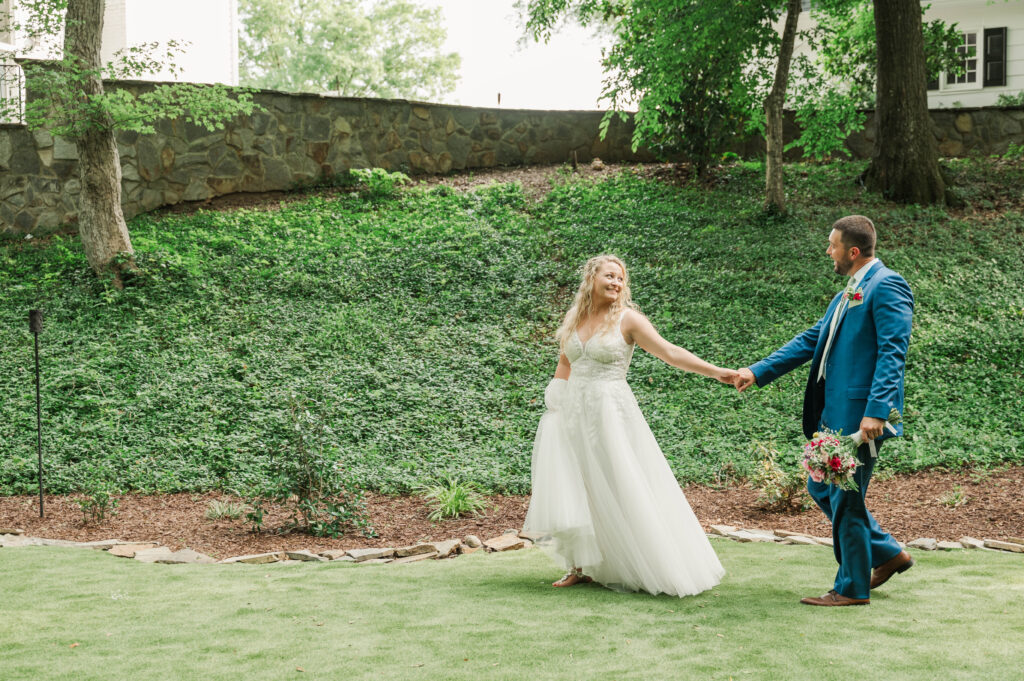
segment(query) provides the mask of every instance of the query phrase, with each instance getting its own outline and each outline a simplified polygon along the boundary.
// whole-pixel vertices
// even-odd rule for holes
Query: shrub
[[[116,515],[116,509],[119,501],[113,496],[117,491],[110,485],[102,481],[95,481],[90,483],[81,496],[75,499],[83,515],[83,524],[87,524],[92,521],[101,521],[105,519],[107,514]]]
[[[310,412],[305,400],[292,395],[289,406],[291,430],[290,447],[276,454],[270,463],[266,480],[248,500],[252,508],[246,516],[256,532],[263,529],[265,516],[271,504],[283,506],[291,517],[279,531],[299,530],[317,536],[342,537],[346,531],[357,530],[368,536],[374,536],[374,531],[367,516],[363,492],[346,472],[339,461],[336,448],[329,439],[333,431],[318,417]]]
[[[812,502],[806,491],[807,474],[798,467],[788,469],[779,463],[779,452],[771,445],[757,443],[757,449],[760,459],[758,468],[752,480],[753,485],[758,491],[757,503],[762,508],[773,511],[796,512],[806,510]]]
[[[351,176],[355,178],[362,187],[363,194],[369,199],[385,199],[394,197],[399,186],[410,182],[410,178],[402,172],[390,172],[382,168],[374,168],[370,169],[354,169],[350,171]]]

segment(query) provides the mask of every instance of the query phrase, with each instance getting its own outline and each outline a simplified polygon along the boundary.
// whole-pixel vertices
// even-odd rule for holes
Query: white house
[[[930,0],[931,5],[924,16],[924,20],[941,19],[948,23],[955,23],[962,36],[965,72],[961,75],[945,73],[928,85],[929,108],[949,108],[957,106],[976,107],[994,105],[1000,95],[1017,95],[1024,92],[1024,0]]]
[[[238,19],[237,0],[176,0],[172,2],[161,2],[154,0],[107,0],[102,43],[102,59],[109,62],[116,52],[129,46],[155,42],[164,43],[170,40],[189,43],[179,55],[174,58],[175,65],[180,69],[176,79],[185,82],[238,85]],[[165,70],[143,76],[147,80],[174,80],[176,76]]]
[[[118,51],[134,45],[157,42],[163,44],[174,39],[185,47],[173,60],[179,71],[174,75],[167,69],[138,76],[145,80],[178,80],[184,82],[238,85],[238,19],[237,0],[176,0],[172,2],[160,2],[156,0],[106,0],[102,42],[102,59],[109,62]],[[8,15],[18,17],[17,0],[0,0],[0,100],[19,102],[23,99],[23,83],[20,68],[4,53],[20,58],[46,58],[53,55],[54,46],[39,43],[9,29]]]
[[[921,5],[929,5],[923,18],[925,22],[937,19],[956,25],[962,36],[965,73],[961,75],[946,73],[928,84],[929,109],[993,106],[1001,95],[1015,96],[1024,91],[1024,0],[928,0]],[[800,16],[798,27],[803,30],[813,25],[808,11],[814,0],[803,0],[803,12]],[[794,54],[808,53],[811,48],[799,38],[794,48]],[[777,24],[777,29],[781,31],[784,21],[784,15]]]

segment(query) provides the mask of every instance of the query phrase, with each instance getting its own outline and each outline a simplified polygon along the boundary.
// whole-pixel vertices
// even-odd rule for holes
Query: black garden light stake
[[[37,445],[38,467],[39,501],[39,512],[40,518],[44,518],[44,502],[43,473],[41,447],[41,405],[39,351],[39,335],[42,331],[42,312],[38,310],[29,310],[29,317],[30,331],[34,334],[35,348],[36,408],[37,414]]]

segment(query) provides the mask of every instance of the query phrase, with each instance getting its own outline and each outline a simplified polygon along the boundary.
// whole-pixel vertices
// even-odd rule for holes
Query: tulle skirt
[[[546,397],[549,408],[540,420],[534,444],[532,463],[532,497],[523,530],[540,536],[537,543],[568,570],[575,567],[605,586],[618,591],[643,591],[651,594],[694,595],[718,585],[725,572],[655,440],[625,380],[573,381],[550,385]]]

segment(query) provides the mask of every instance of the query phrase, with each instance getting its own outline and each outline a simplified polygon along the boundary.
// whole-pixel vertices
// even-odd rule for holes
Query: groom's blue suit
[[[901,276],[878,261],[873,263],[861,281],[858,290],[861,298],[842,310],[825,365],[825,380],[817,378],[833,315],[841,308],[842,291],[833,299],[823,318],[767,358],[750,367],[759,388],[812,359],[803,406],[803,432],[810,439],[815,431],[826,428],[849,435],[859,430],[862,417],[886,420],[892,409],[903,412],[905,359],[911,331],[913,297],[908,284]],[[869,599],[871,570],[895,557],[902,550],[896,540],[882,530],[866,508],[864,498],[873,470],[874,460],[866,443],[857,451],[861,463],[855,475],[859,490],[850,493],[836,486],[808,481],[808,489],[817,504],[832,522],[834,551],[839,564],[834,589],[847,598]],[[892,434],[886,430],[875,441],[877,447]],[[902,435],[902,424],[896,431]]]

